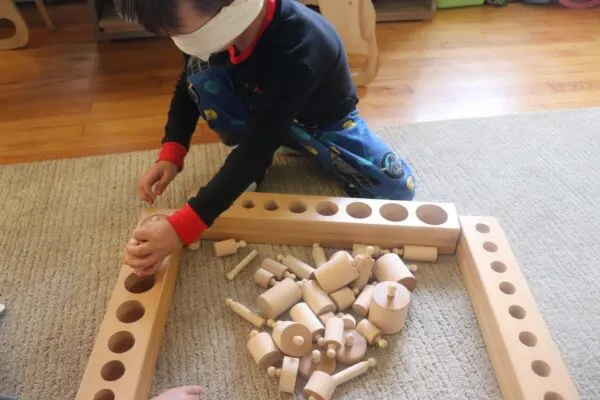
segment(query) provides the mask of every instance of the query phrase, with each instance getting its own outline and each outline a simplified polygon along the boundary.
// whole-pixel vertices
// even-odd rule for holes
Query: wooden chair
[[[19,48],[26,46],[29,40],[29,29],[25,21],[19,11],[13,3],[12,0],[0,0],[0,20],[6,19],[12,22],[16,28],[15,34],[9,38],[0,40],[0,50],[7,50]],[[46,7],[43,0],[35,0],[36,5],[49,30],[55,31],[56,29],[48,14]]]

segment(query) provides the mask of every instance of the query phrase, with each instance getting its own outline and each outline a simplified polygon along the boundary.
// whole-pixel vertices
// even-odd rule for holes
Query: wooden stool
[[[0,40],[0,50],[9,50],[23,47],[29,42],[29,29],[25,21],[17,8],[11,0],[0,0],[0,20],[5,19],[9,20],[15,25],[16,31],[12,37]],[[43,0],[35,0],[36,5],[48,29],[52,31],[57,30],[50,18]]]

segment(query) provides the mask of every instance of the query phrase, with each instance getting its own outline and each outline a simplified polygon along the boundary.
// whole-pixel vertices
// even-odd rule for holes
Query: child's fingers
[[[125,264],[135,269],[144,270],[157,264],[158,258],[156,254],[152,254],[145,257],[133,257],[128,255],[123,262]]]
[[[133,244],[129,243],[126,245],[126,249],[128,253],[134,256],[139,257],[144,257],[149,255],[153,252],[152,251],[151,247],[148,242],[144,242],[140,244]]]
[[[193,395],[197,395],[204,394],[205,392],[205,388],[200,386],[195,385],[191,385],[189,386],[185,386],[181,387],[186,391],[187,394]]]

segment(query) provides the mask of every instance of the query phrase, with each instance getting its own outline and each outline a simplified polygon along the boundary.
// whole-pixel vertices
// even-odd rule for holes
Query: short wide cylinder
[[[373,290],[371,302],[369,310],[368,319],[371,323],[381,330],[382,334],[394,334],[400,332],[404,327],[407,315],[411,297],[410,291],[404,286],[396,282],[388,281],[377,284]]]
[[[333,377],[325,372],[319,371],[314,371],[310,377],[308,381],[303,390],[303,394],[305,398],[313,397],[317,400],[327,400],[331,399],[336,388],[336,384]]]

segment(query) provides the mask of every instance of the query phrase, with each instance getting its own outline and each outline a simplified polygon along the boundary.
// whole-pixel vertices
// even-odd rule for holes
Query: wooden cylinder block
[[[404,327],[410,302],[411,294],[404,286],[398,283],[385,281],[380,283],[374,288],[370,305],[368,318],[371,323],[379,328],[383,334],[394,334],[399,332]]]
[[[438,252],[437,247],[414,246],[410,245],[405,245],[403,248],[403,259],[407,261],[437,262],[438,258]]]
[[[389,253],[377,259],[373,268],[373,275],[375,279],[380,282],[387,281],[392,281],[397,282],[403,285],[411,292],[413,292],[417,283],[415,278],[407,266],[397,254],[393,253]]]
[[[338,290],[329,294],[330,297],[336,306],[338,311],[343,311],[352,306],[356,298],[353,290],[346,286]]]
[[[271,258],[267,257],[267,258],[263,259],[261,263],[260,262],[260,267],[265,269],[270,272],[273,273],[278,280],[281,280],[288,277],[295,280],[296,276],[292,274],[288,271],[288,267]]]
[[[294,357],[299,357],[309,352],[312,346],[312,336],[310,330],[304,325],[300,323],[289,321],[277,321],[273,327],[272,336],[278,348],[285,354]]]
[[[246,246],[246,242],[242,241],[236,242],[235,239],[229,239],[225,240],[219,241],[213,244],[213,248],[215,256],[220,257],[235,254],[239,248],[242,248]]]
[[[274,286],[262,293],[258,298],[256,302],[257,306],[262,312],[265,317],[269,319],[274,319],[287,310],[302,299],[302,292],[297,282],[289,278],[285,278]]]
[[[294,391],[297,377],[299,364],[299,358],[293,357],[284,356],[282,366],[280,369],[272,366],[268,368],[267,372],[270,377],[279,377],[279,391],[287,393],[293,393]]]
[[[354,262],[359,273],[359,278],[353,282],[351,287],[354,289],[362,290],[367,284],[371,276],[372,271],[375,261],[372,255],[373,249],[370,245],[365,252],[354,257]]]
[[[340,313],[336,315],[343,320],[344,324],[344,329],[346,330],[351,329],[355,329],[356,325],[356,319],[350,314],[349,314]]]
[[[354,261],[351,255],[346,251],[340,251],[333,255],[331,259],[324,264],[318,269],[314,273],[315,278],[325,293],[330,293],[342,288],[359,278],[359,273],[354,264]]]
[[[317,340],[324,335],[325,327],[305,302],[298,303],[290,309],[290,317],[296,322],[300,323],[304,325],[308,328],[311,333],[313,340]]]
[[[315,269],[306,263],[299,259],[289,254],[285,256],[281,255],[277,257],[280,262],[289,268],[289,270],[295,274],[299,279],[312,279]]]
[[[274,274],[267,270],[263,268],[258,268],[254,275],[254,282],[258,285],[264,288],[268,288],[275,285],[277,281]]]
[[[336,310],[336,306],[331,299],[321,288],[315,280],[305,280],[300,282],[300,286],[302,294],[302,298],[308,305],[317,317],[318,316],[329,312],[333,312]]]
[[[321,371],[331,375],[334,371],[336,366],[336,359],[334,358],[326,357],[323,351],[317,347],[313,347],[313,351],[310,353],[305,355],[300,359],[299,374],[305,379],[309,379],[314,371]]]
[[[269,333],[265,332],[259,332],[254,330],[250,333],[250,337],[247,343],[247,347],[258,367],[262,369],[273,365],[280,361],[283,355],[277,347],[273,339]]]
[[[318,317],[325,326],[326,324],[328,319],[337,315],[332,312],[328,312],[320,315],[318,315]]]
[[[303,395],[305,399],[312,400],[329,400],[331,399],[336,388],[336,385],[333,376],[322,371],[314,371],[308,381],[303,390]]]
[[[323,248],[317,243],[314,243],[312,249],[312,253],[313,259],[315,263],[315,267],[318,268],[322,265],[327,262],[327,258]]]
[[[371,283],[373,284],[368,284],[362,291],[357,298],[352,307],[353,311],[359,316],[365,318],[368,314],[368,312],[371,301],[372,292],[375,286],[376,282]]]
[[[355,330],[344,330],[344,340],[341,347],[337,352],[336,359],[340,364],[351,365],[360,361],[365,357],[367,349],[367,342],[364,336]]]
[[[335,316],[328,319],[325,326],[326,327],[325,332],[324,342],[323,344],[327,350],[326,355],[329,357],[335,357],[338,349],[341,347],[343,341],[344,325],[343,320],[336,316]]]
[[[386,340],[381,338],[382,332],[367,319],[363,319],[357,324],[356,329],[360,334],[366,338],[367,342],[371,345],[376,345],[380,348],[387,348],[388,344]]]

